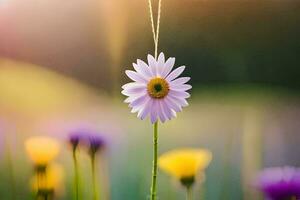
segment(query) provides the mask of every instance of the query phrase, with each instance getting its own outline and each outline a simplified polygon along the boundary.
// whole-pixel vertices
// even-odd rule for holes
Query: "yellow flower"
[[[161,156],[160,157],[158,161],[159,167],[166,172],[178,179],[184,184],[185,181],[190,181],[191,185],[194,180],[195,176],[200,172],[203,172],[204,170],[209,164],[212,158],[212,154],[210,151],[203,149],[199,149],[185,148],[183,149],[178,149],[170,151],[166,153]]]
[[[60,149],[60,145],[59,144],[56,140],[49,137],[39,136],[35,137],[33,137],[26,140],[25,143],[25,148],[29,157],[33,161],[36,166],[45,166],[55,158],[58,154]]]
[[[64,187],[64,183],[63,185],[64,179],[64,171],[62,166],[56,163],[52,163],[54,164],[50,164],[46,169],[44,174],[36,175],[32,177],[31,182],[31,186],[33,190],[37,192],[39,190],[43,192],[51,192],[49,193],[55,192],[57,195],[57,193],[61,193]]]

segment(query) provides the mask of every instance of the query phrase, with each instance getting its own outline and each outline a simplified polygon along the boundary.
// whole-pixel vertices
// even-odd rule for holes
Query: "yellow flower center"
[[[168,94],[169,90],[169,86],[168,82],[165,79],[158,77],[151,79],[148,84],[147,87],[148,94],[153,98],[157,98],[158,99],[163,98]]]

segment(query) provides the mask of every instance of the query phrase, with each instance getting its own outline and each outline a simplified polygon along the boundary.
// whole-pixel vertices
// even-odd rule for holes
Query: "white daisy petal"
[[[158,59],[157,63],[157,67],[156,76],[161,76],[162,73],[164,69],[165,59],[165,57],[163,53],[160,53]]]
[[[146,84],[133,82],[129,82],[131,83],[124,84],[122,87],[122,89],[124,89],[125,91],[125,89],[140,88],[146,88]]]
[[[166,118],[164,114],[161,102],[163,101],[159,100],[158,103],[158,107],[157,112],[158,110],[158,116],[160,120],[160,121],[164,123],[166,120]]]
[[[169,120],[172,118],[172,114],[171,110],[168,105],[163,99],[161,102],[164,113]]]
[[[184,84],[180,85],[171,85],[170,89],[171,87],[171,90],[177,90],[184,91],[189,90],[193,87],[191,85],[187,84]]]
[[[164,123],[166,119],[165,118],[160,109],[158,109],[158,115],[157,113],[158,117],[156,118],[160,119],[161,122]]]
[[[123,86],[123,91],[122,89],[121,93],[127,96],[133,95],[146,94],[147,90],[146,85],[141,84],[137,83],[128,83]]]
[[[148,102],[146,102],[143,108],[139,111],[137,117],[138,115],[138,118],[142,119],[142,120],[146,118],[146,117],[150,112],[153,101],[150,97],[148,100]]]
[[[149,97],[147,96],[149,95],[144,95],[142,96],[138,98],[137,98],[128,105],[131,107],[136,107],[141,105],[142,104],[146,103]]]
[[[139,69],[144,76],[144,78],[145,76],[148,81],[149,79],[152,75],[150,70],[147,64],[143,61],[139,59],[137,59],[137,64],[139,68]]]
[[[141,108],[142,107],[133,107],[131,111],[131,113],[135,113],[139,111]]]
[[[183,98],[174,97],[170,97],[173,101],[180,105],[180,106],[185,107],[189,105],[187,101]]]
[[[168,96],[164,99],[165,101],[168,106],[169,107],[175,111],[177,112],[181,112],[182,110],[181,106],[177,103],[169,96]]]
[[[157,110],[158,108],[158,100],[153,100],[153,102],[151,108],[150,115],[150,119],[152,124],[156,122],[158,118]]]
[[[152,76],[156,76],[157,61],[155,59],[152,55],[148,54],[147,58],[148,62],[148,65],[151,72]]]
[[[166,80],[170,82],[171,81],[178,77],[184,70],[185,68],[185,66],[182,66],[177,68],[169,74],[166,78]]]
[[[179,85],[187,83],[190,79],[190,77],[181,77],[179,78],[174,80],[170,82],[170,85]]]
[[[131,96],[127,97],[124,101],[126,103],[130,103],[134,100],[140,96]]]
[[[147,80],[142,76],[136,72],[131,70],[126,70],[125,72],[128,77],[132,80],[140,83],[147,83]]]
[[[169,58],[164,65],[164,69],[161,75],[161,77],[165,78],[171,71],[174,66],[175,62],[175,58]]]
[[[147,92],[143,92],[145,93],[131,94],[123,101],[126,103],[130,103],[136,99],[142,96],[147,95],[148,95]]]
[[[132,63],[134,70],[144,78],[146,79],[146,77],[142,70],[141,70],[140,66],[135,63]]]
[[[172,96],[173,97],[188,98],[190,97],[190,94],[184,91],[182,91],[170,90],[168,95]]]
[[[133,96],[131,95],[137,96],[141,94],[142,95],[143,95],[147,94],[147,90],[145,88],[144,90],[138,91],[134,91],[122,90],[121,93],[126,96]]]
[[[178,117],[177,116],[176,112],[173,110],[171,110],[172,116],[174,118]]]

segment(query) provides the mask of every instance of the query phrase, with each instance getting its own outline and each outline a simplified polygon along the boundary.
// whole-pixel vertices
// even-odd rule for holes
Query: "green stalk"
[[[8,167],[8,171],[10,180],[11,190],[11,196],[12,200],[15,200],[16,198],[16,191],[15,178],[14,173],[13,164],[11,156],[11,152],[9,151],[7,154]]]
[[[41,199],[45,199],[45,200],[47,199],[47,195],[43,190],[44,185],[45,187],[44,183],[45,185],[46,173],[46,166],[44,166],[40,165],[42,166],[37,166],[36,165],[35,170],[37,181],[37,189],[36,198],[37,200]]]
[[[186,200],[192,200],[192,187],[186,187]]]
[[[96,170],[95,157],[95,153],[92,153],[91,156],[91,161],[92,173],[92,177],[93,193],[93,200],[98,200],[97,184],[96,175]]]
[[[79,200],[79,169],[77,157],[76,152],[77,152],[75,147],[73,150],[73,155],[74,171],[74,179],[75,195],[75,199],[78,200]]]
[[[152,178],[151,191],[150,189],[151,195],[151,200],[156,200],[156,189],[157,171],[157,166],[158,148],[158,122],[156,122],[154,123],[153,136],[153,161],[152,174]]]
[[[44,195],[44,200],[48,200],[48,194],[46,192]]]
[[[16,184],[14,170],[13,162],[12,158],[12,154],[9,143],[9,137],[5,138],[5,146],[7,153],[6,153],[8,172],[9,178],[11,189],[11,199],[14,200],[16,199]]]

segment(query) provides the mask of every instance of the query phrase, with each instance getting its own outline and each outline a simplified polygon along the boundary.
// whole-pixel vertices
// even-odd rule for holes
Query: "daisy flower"
[[[122,89],[122,94],[129,97],[124,102],[129,103],[129,107],[132,108],[132,113],[137,113],[138,118],[143,119],[150,115],[151,124],[159,121],[164,122],[173,118],[176,117],[176,112],[180,112],[182,108],[188,105],[186,99],[191,96],[186,91],[192,88],[192,86],[186,83],[191,79],[188,77],[177,78],[184,72],[185,66],[181,66],[172,71],[175,63],[175,58],[171,57],[166,60],[164,54],[161,52],[157,60],[151,55],[148,54],[147,58],[148,64],[138,58],[137,63],[133,63],[134,71],[130,70],[126,70],[126,74],[133,82],[123,85]]]

